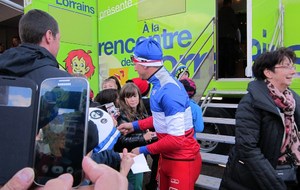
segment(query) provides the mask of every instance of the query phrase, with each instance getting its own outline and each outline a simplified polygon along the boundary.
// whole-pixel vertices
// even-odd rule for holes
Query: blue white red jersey
[[[149,153],[154,154],[161,153],[162,156],[166,158],[182,160],[191,160],[195,158],[196,154],[199,154],[200,147],[196,140],[193,137],[194,132],[191,108],[189,104],[189,98],[184,88],[180,82],[171,76],[171,75],[163,66],[147,80],[153,85],[150,97],[150,105],[153,119],[149,118],[147,121],[135,122],[133,124],[135,129],[139,128],[143,130],[151,126],[150,122],[152,121],[159,140],[156,142],[140,148],[140,153]]]

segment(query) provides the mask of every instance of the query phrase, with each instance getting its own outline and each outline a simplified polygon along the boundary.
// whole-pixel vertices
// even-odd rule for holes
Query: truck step
[[[198,140],[211,141],[230,144],[235,144],[235,138],[234,136],[222,135],[216,134],[200,133],[196,133],[196,139]]]
[[[219,164],[226,165],[227,161],[228,161],[228,156],[226,155],[222,155],[218,154],[210,153],[201,152],[202,162],[214,164],[218,165]]]
[[[201,174],[200,174],[196,182],[195,186],[200,187],[205,189],[218,190],[220,186],[221,180],[220,178],[213,177]]]
[[[220,94],[235,95],[244,95],[248,93],[248,91],[224,91],[214,90],[210,90],[209,93],[212,94]]]
[[[203,121],[207,123],[210,123],[223,124],[235,125],[236,121],[237,120],[229,118],[225,118],[209,117],[203,117]]]
[[[223,103],[207,103],[200,106],[204,107],[208,107],[221,108],[237,108],[238,106],[238,104]]]

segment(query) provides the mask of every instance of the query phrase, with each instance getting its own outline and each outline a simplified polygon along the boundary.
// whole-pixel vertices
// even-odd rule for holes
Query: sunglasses
[[[135,62],[148,62],[148,60],[146,59],[141,58],[137,57],[136,57],[133,55],[130,56],[132,62],[134,63]]]
[[[150,60],[134,56],[135,55],[131,55],[130,58],[133,64],[134,63],[152,63],[160,61],[158,60]]]

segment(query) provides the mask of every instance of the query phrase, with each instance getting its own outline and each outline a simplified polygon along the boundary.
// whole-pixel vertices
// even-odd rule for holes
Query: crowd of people
[[[154,189],[158,187],[162,189],[171,187],[183,189],[193,189],[195,181],[199,176],[201,168],[201,157],[199,152],[200,148],[194,137],[194,132],[190,99],[182,84],[168,73],[163,66],[161,46],[151,38],[140,41],[136,46],[133,61],[140,77],[129,80],[122,86],[116,77],[112,76],[103,81],[101,90],[92,101],[91,110],[100,109],[108,112],[106,104],[113,103],[116,111],[110,115],[116,132],[112,146],[101,147],[100,138],[101,131],[95,135],[88,134],[88,149],[89,153],[83,160],[83,169],[87,177],[84,184],[88,187],[104,187],[112,181],[118,182],[118,189],[143,189],[143,173],[133,174],[130,170],[134,156],[142,153],[151,155],[153,159],[152,176],[147,189]],[[60,37],[59,27],[55,19],[46,12],[34,9],[23,15],[19,24],[21,44],[4,52],[1,56],[0,63],[0,75],[29,78],[39,86],[44,79],[56,77],[73,77],[69,73],[60,70],[56,57],[59,49]],[[16,173],[2,188],[17,188],[21,186],[26,189],[33,184],[34,174],[32,168],[25,168]],[[58,188],[65,182],[72,187],[72,176],[65,174],[47,182],[44,188]],[[129,124],[138,122],[146,124],[144,128],[132,130],[125,128]],[[152,82],[152,89],[165,89],[153,97],[149,94],[151,87]],[[96,124],[90,119],[89,124],[89,132],[94,134]],[[188,170],[191,175],[182,174],[179,170]],[[108,172],[104,175],[96,172],[101,169]],[[157,78],[161,74],[168,77]],[[181,98],[182,102],[178,102],[177,98]],[[172,97],[173,92],[178,97]],[[111,180],[106,178],[111,175]],[[105,189],[113,189],[113,186]],[[148,50],[153,53],[147,54]],[[112,166],[106,168],[104,165]],[[160,104],[165,104],[159,108]],[[123,178],[128,177],[128,181]],[[153,73],[160,73],[159,75]]]
[[[192,99],[196,92],[196,84],[189,76],[189,72],[184,65],[179,67],[174,77],[163,65],[163,53],[160,44],[150,37],[137,42],[131,59],[138,77],[130,79],[123,86],[116,77],[112,76],[102,82],[101,91],[96,94],[90,111],[104,111],[110,114],[111,125],[108,133],[97,130],[96,135],[89,135],[88,141],[92,142],[93,146],[89,148],[89,152],[82,162],[83,169],[86,175],[85,184],[78,189],[124,189],[143,190],[143,173],[134,174],[130,170],[135,156],[140,154],[151,155],[153,160],[151,178],[146,188],[164,190],[169,189],[192,190],[201,172],[202,162],[199,145],[195,137],[195,132],[202,132],[204,128],[201,107]],[[294,64],[295,58],[295,53],[285,47],[275,51],[262,54],[255,62],[253,66],[253,72],[256,80],[249,83],[248,92],[240,102],[236,115],[236,144],[231,151],[220,189],[290,189],[297,188],[296,183],[286,182],[277,175],[276,168],[282,165],[291,165],[295,167],[300,165],[300,144],[298,130],[300,113],[299,108],[300,100],[298,95],[289,89],[295,70]],[[0,74],[5,75],[28,78],[32,80],[39,86],[44,79],[56,77],[72,77],[67,72],[60,70],[56,57],[59,49],[60,35],[58,25],[54,18],[44,11],[33,9],[22,16],[19,26],[21,45],[6,51],[0,55]],[[1,189],[29,189],[34,179],[34,172],[32,168],[24,168],[15,174]],[[46,183],[44,189],[50,189],[71,188],[73,180],[71,174],[64,174]],[[91,127],[97,127],[97,120],[89,120],[89,132],[93,131]],[[298,175],[299,180],[299,170],[295,170]]]

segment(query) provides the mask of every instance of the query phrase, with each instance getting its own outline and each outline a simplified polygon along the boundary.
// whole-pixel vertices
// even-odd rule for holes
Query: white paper
[[[132,159],[134,159],[134,163],[131,167],[131,169],[134,175],[135,174],[140,173],[147,172],[151,171],[149,167],[145,158],[144,154],[140,154],[136,156]]]

